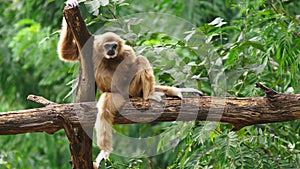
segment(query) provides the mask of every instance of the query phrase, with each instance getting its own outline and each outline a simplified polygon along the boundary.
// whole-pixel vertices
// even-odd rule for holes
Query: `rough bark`
[[[78,7],[73,8],[67,5],[64,9],[64,16],[68,25],[71,29],[73,35],[77,45],[79,49],[80,56],[79,57],[79,63],[80,65],[78,79],[78,84],[76,92],[76,102],[82,102],[95,101],[95,84],[93,62],[92,58],[93,52],[93,41],[94,37],[90,34],[82,17],[80,11]],[[89,169],[93,168],[92,161],[92,141],[91,139],[93,131],[93,127],[79,126],[74,127],[72,123],[71,124],[71,119],[64,114],[60,114],[59,118],[62,122],[62,125],[65,130],[67,135],[70,142],[70,148],[72,160],[72,169],[80,169],[84,168]]]
[[[93,63],[93,58],[92,60],[93,52],[93,44],[94,36],[92,36],[88,30],[84,21],[81,15],[81,13],[78,7],[73,8],[69,6],[66,6],[64,10],[64,16],[68,25],[70,28],[75,39],[77,45],[80,51],[79,64],[80,62],[79,81],[76,96],[76,102],[82,102],[95,101],[95,83]]]
[[[175,98],[165,98],[163,103],[144,101],[140,98],[133,98],[125,104],[116,116],[114,120],[114,124],[149,123],[173,121],[218,121],[233,124],[236,131],[245,126],[268,123],[291,121],[300,119],[300,94],[281,94],[259,85],[266,93],[266,97],[230,98],[220,98],[204,96],[202,97],[187,97],[182,100]],[[53,133],[62,128],[64,123],[61,119],[62,116],[69,121],[73,127],[78,127],[81,125],[88,127],[93,127],[97,110],[95,102],[64,104],[57,104],[50,102],[46,107],[42,108],[0,113],[0,135],[15,134],[31,132],[42,132]]]

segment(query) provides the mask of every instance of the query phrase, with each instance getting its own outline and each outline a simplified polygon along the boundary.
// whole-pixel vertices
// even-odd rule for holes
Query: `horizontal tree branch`
[[[300,94],[282,94],[269,91],[269,95],[265,97],[231,98],[221,98],[204,96],[202,97],[186,97],[181,100],[176,98],[165,98],[163,103],[144,101],[140,98],[131,98],[116,115],[114,122],[116,124],[149,123],[173,121],[218,121],[233,124],[236,131],[243,127],[255,124],[259,124],[290,121],[300,119]],[[63,128],[62,116],[67,119],[75,126],[93,127],[96,117],[97,110],[95,102],[63,104],[57,104],[45,101],[39,101],[45,103],[46,107],[33,109],[0,113],[0,135],[27,133],[28,132],[42,132],[53,133]]]

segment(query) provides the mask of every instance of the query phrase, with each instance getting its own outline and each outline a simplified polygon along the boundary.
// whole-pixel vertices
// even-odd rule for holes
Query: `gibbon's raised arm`
[[[62,27],[60,35],[60,37],[57,48],[57,51],[60,59],[64,61],[78,61],[79,51],[74,38],[71,30],[66,21],[64,17],[63,18],[62,23]],[[66,2],[66,5],[72,7],[78,6],[78,2],[75,0],[70,0]]]

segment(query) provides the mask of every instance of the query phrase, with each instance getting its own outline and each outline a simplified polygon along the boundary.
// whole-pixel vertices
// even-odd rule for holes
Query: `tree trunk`
[[[82,17],[80,11],[78,7],[73,8],[67,5],[64,10],[64,16],[69,27],[70,27],[76,42],[80,54],[79,59],[80,66],[78,78],[78,84],[76,92],[76,102],[82,102],[95,101],[95,84],[93,62],[92,58],[93,54],[93,41],[94,37],[90,34]],[[66,116],[60,116],[63,121],[63,126],[70,141],[70,148],[72,160],[72,169],[81,169],[83,168],[88,169],[93,169],[92,160],[92,142],[93,126],[85,127],[87,126],[78,126],[75,128]]]

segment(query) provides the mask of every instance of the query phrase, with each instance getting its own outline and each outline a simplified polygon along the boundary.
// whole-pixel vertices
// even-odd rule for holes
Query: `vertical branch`
[[[66,6],[64,10],[64,16],[68,25],[72,32],[80,52],[79,61],[80,65],[78,87],[76,93],[76,102],[82,102],[95,101],[95,84],[93,62],[92,58],[93,54],[93,41],[94,37],[89,32],[83,19],[80,11],[78,7],[74,7]],[[70,142],[70,148],[72,159],[72,169],[93,169],[92,160],[92,136],[93,128],[83,127],[85,126],[74,128],[67,118],[61,118],[64,123],[64,128]]]
[[[79,63],[80,61],[79,82],[76,94],[76,102],[82,102],[95,101],[95,82],[93,64],[92,55],[93,57],[93,43],[94,37],[90,34],[83,19],[80,11],[78,7],[74,7],[74,8],[67,6],[66,6],[64,10],[64,16],[69,27],[70,27],[80,52]]]

